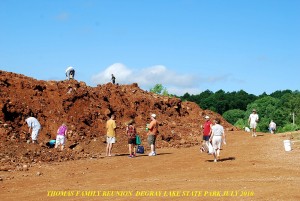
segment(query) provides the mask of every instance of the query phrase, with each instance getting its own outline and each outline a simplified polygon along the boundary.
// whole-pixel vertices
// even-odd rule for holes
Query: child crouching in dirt
[[[65,149],[64,148],[67,135],[67,129],[68,129],[66,125],[66,123],[64,123],[58,128],[57,133],[55,148],[58,148],[59,145],[61,145],[61,150]]]

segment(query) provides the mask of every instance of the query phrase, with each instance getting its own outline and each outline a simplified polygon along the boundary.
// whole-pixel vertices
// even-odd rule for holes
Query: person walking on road
[[[252,137],[257,137],[256,132],[257,124],[259,120],[259,117],[255,108],[254,110],[253,108],[252,112],[249,117],[248,122],[250,126],[250,128],[252,131]]]
[[[203,142],[201,148],[201,152],[208,152],[209,144],[210,143],[209,140],[211,133],[211,128],[212,124],[210,120],[210,118],[207,114],[205,117],[205,122],[203,126],[201,124],[201,126],[203,129]]]
[[[220,119],[216,118],[214,121],[214,124],[211,129],[212,129],[212,133],[210,137],[210,141],[212,144],[214,151],[213,153],[214,157],[214,162],[217,162],[218,158],[219,160],[221,146],[222,142],[222,140],[225,145],[226,143],[225,134],[224,129],[222,125],[220,125]]]

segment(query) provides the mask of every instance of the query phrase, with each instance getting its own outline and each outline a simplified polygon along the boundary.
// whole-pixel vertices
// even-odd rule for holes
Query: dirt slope
[[[22,169],[23,165],[41,162],[73,160],[91,157],[96,158],[101,156],[100,152],[105,149],[105,123],[111,114],[116,114],[118,128],[117,132],[118,136],[114,152],[121,153],[127,150],[127,141],[124,134],[125,128],[124,123],[131,118],[135,118],[138,132],[145,139],[145,126],[149,121],[150,114],[155,112],[160,123],[160,134],[158,138],[157,147],[187,147],[200,143],[200,132],[199,125],[203,123],[205,115],[209,115],[213,118],[221,116],[210,111],[201,110],[194,102],[183,102],[179,99],[160,96],[140,89],[137,84],[127,85],[114,85],[110,83],[93,87],[87,86],[84,82],[72,81],[46,81],[38,80],[18,74],[0,71],[0,143],[1,170]],[[67,146],[69,147],[61,155],[46,146],[49,139],[55,139],[57,128],[65,121],[69,128]],[[29,138],[27,126],[24,121],[27,115],[33,115],[39,120],[43,128],[40,133],[39,140],[41,144],[37,146],[25,143]],[[233,126],[222,119],[223,124],[227,130],[235,130]]]

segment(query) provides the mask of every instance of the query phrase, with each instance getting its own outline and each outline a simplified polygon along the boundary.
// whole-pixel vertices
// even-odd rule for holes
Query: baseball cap
[[[156,118],[156,114],[151,114],[151,117]]]
[[[205,118],[205,119],[209,119],[210,117],[206,115]]]
[[[256,109],[253,109],[252,112],[256,112]]]

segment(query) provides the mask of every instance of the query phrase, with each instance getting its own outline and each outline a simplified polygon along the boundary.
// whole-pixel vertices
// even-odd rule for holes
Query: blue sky
[[[65,80],[65,69],[69,66],[73,66],[76,71],[76,79],[92,86],[109,82],[111,73],[115,75],[117,83],[126,84],[137,82],[142,89],[148,90],[158,83],[162,84],[170,93],[182,95],[186,92],[197,94],[207,89],[215,92],[220,89],[231,92],[241,90],[257,95],[265,92],[269,94],[277,90],[300,90],[300,0],[294,0],[25,0],[0,0],[0,69],[21,74],[41,80]]]

